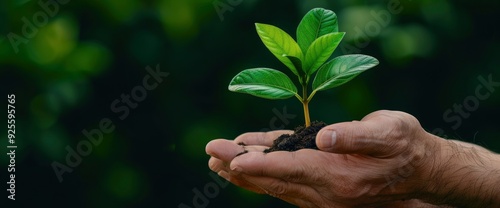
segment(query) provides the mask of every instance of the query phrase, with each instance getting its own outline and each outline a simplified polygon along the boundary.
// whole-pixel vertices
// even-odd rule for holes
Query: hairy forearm
[[[438,141],[440,149],[436,156],[433,169],[430,176],[431,182],[427,190],[427,199],[435,203],[451,205],[461,207],[500,207],[500,155],[496,154],[476,145],[452,140],[445,140],[439,138]]]

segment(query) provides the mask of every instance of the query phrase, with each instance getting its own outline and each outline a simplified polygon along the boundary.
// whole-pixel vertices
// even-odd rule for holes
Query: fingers
[[[212,171],[217,173],[221,171],[229,171],[229,163],[221,160],[214,157],[211,157],[208,163],[209,167]]]
[[[215,157],[211,157],[209,160],[209,168],[215,172],[218,172],[222,170],[228,171],[229,170],[229,162],[234,159],[234,157],[230,157],[230,155],[227,155],[224,159],[226,160],[222,160]],[[235,155],[236,156],[241,153],[256,152],[262,153],[264,150],[268,148],[269,147],[261,146],[244,146],[246,147],[241,147],[245,150]]]
[[[231,171],[240,172],[247,175],[271,177],[276,178],[280,178],[287,181],[294,182],[308,183],[306,182],[316,183],[313,178],[309,178],[311,171],[320,170],[319,166],[324,164],[321,158],[332,156],[333,154],[315,150],[306,149],[293,152],[279,151],[266,154],[259,152],[250,152],[236,158],[231,162],[230,167]]]
[[[293,133],[293,131],[283,130],[278,130],[276,131],[266,132],[262,132],[246,133],[239,136],[233,141],[222,139],[218,139],[210,141],[205,147],[206,153],[212,156],[220,159],[224,161],[231,161],[234,157],[243,152],[248,151],[259,151],[261,152],[270,147],[275,139],[282,135],[282,134]],[[240,143],[243,143],[245,147],[243,147]]]
[[[234,184],[238,186],[259,194],[267,194],[274,197],[279,198],[285,201],[298,206],[303,207],[319,207],[310,200],[317,198],[322,194],[317,193],[313,188],[305,185],[292,183],[279,179],[268,177],[259,177],[248,175],[242,174],[238,175],[230,174],[224,171],[220,171],[219,175]]]
[[[220,171],[218,174],[225,179],[238,186],[246,189],[253,192],[261,194],[267,194],[274,197],[279,198],[292,204],[297,205],[301,207],[318,207],[310,200],[321,196],[313,188],[305,185],[293,183],[288,182],[281,179],[274,178],[268,177],[254,176],[243,174],[231,174],[225,171]]]
[[[209,165],[210,169],[226,180],[236,185],[251,191],[258,193],[265,193],[263,190],[256,186],[246,181],[246,180],[239,176],[240,175],[239,173],[231,174],[229,173],[233,172],[229,169],[229,166],[227,162],[224,162],[214,157],[211,157],[209,161]]]
[[[234,140],[237,143],[243,143],[246,145],[260,145],[270,147],[273,143],[273,141],[283,134],[289,134],[293,133],[293,131],[285,130],[276,130],[278,131],[262,132],[256,132],[246,133],[239,136]]]
[[[411,200],[398,201],[392,202],[379,207],[382,208],[382,207],[387,208],[404,208],[408,207],[417,208],[451,208],[451,206],[443,205],[437,205],[429,204],[421,200],[417,199],[409,199]]]
[[[223,161],[230,161],[240,153],[244,152],[245,150],[243,146],[239,145],[232,141],[228,140],[221,139],[218,139],[211,141],[207,144],[205,149],[207,154],[208,154]]]
[[[348,154],[363,154],[378,157],[387,157],[393,154],[395,149],[401,144],[404,144],[405,141],[398,141],[399,138],[391,138],[392,131],[398,130],[396,125],[395,127],[392,122],[388,122],[384,119],[376,118],[378,119],[369,119],[356,122],[347,122],[330,125],[324,128],[317,134],[316,141],[318,148],[324,151],[335,153]]]
[[[231,174],[228,172],[224,171],[221,171],[217,174],[225,179],[238,186],[244,188],[248,190],[256,193],[263,194],[266,192],[259,187],[247,181],[242,177],[238,175]]]
[[[290,182],[280,179],[268,177],[259,177],[248,175],[242,175],[241,177],[245,179],[249,183],[253,184],[265,193],[269,195],[283,200],[301,207],[316,207],[318,206],[312,203],[315,201],[320,201],[316,198],[321,195],[316,190],[309,186]]]
[[[359,122],[351,122],[339,123],[328,126],[324,128],[317,134],[316,141],[317,146],[322,150],[330,152],[339,153],[352,153],[373,154],[377,153],[377,149],[379,149],[380,145],[384,145],[384,142],[375,137],[375,132],[368,128],[365,121],[361,121]]]

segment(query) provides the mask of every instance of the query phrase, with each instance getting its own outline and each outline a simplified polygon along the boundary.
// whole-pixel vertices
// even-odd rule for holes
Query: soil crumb
[[[274,141],[272,146],[268,149],[264,150],[264,153],[267,153],[275,151],[295,151],[306,148],[313,149],[319,149],[316,145],[315,139],[317,134],[322,128],[326,126],[326,123],[322,122],[314,121],[309,127],[305,128],[304,126],[300,126],[296,128],[294,134],[284,134],[280,136]]]

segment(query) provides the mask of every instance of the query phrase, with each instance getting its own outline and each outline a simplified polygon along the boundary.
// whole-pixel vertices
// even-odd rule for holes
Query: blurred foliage
[[[383,23],[372,14],[387,10],[389,1],[371,0],[343,0],[337,1],[315,0],[276,1],[248,0],[237,1],[211,0],[110,0],[68,1],[45,9],[38,3],[47,1],[14,0],[0,2],[0,61],[1,95],[16,93],[17,152],[19,205],[44,205],[82,207],[177,207],[181,202],[192,207],[193,189],[203,190],[206,185],[214,182],[207,165],[208,157],[204,152],[205,143],[219,137],[231,139],[241,133],[271,128],[270,120],[285,108],[294,118],[276,125],[291,129],[303,123],[302,110],[298,101],[269,101],[227,91],[227,86],[232,76],[244,68],[259,66],[268,66],[289,73],[267,50],[260,42],[254,28],[255,21],[277,25],[292,35],[301,17],[313,7],[324,7],[335,11],[339,17],[340,30],[347,32],[345,40],[333,55],[357,52],[377,57],[381,64],[348,84],[317,96],[310,106],[312,119],[331,123],[359,119],[370,112],[380,109],[402,110],[415,115],[427,130],[441,129],[447,137],[475,143],[500,153],[500,133],[495,115],[499,115],[500,93],[492,92],[490,97],[479,102],[478,108],[455,129],[443,117],[444,112],[474,95],[479,76],[492,76],[494,81],[500,81],[497,58],[500,54],[499,31],[496,27],[500,6],[497,1],[446,1],[440,0],[400,1],[401,13],[390,15],[390,21]],[[104,133],[103,138],[71,173],[65,173],[60,184],[51,166],[53,161],[65,162],[68,147],[76,148],[80,141],[87,140],[82,131],[97,129],[102,118],[110,118],[115,128],[111,133]],[[210,200],[209,207],[294,207],[271,197],[259,195],[229,185],[220,189],[217,196]],[[122,120],[112,108],[113,101],[134,92],[148,74],[146,66],[157,66],[170,75],[154,89],[146,92],[145,98]],[[224,3],[229,9],[219,15],[213,3]],[[0,144],[7,145],[7,135],[3,130]],[[4,168],[9,162],[2,156],[0,163]],[[16,43],[12,44],[12,34],[19,36]]]

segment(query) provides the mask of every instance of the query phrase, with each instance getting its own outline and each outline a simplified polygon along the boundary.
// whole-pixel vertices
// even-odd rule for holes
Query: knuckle
[[[254,134],[256,133],[247,132],[245,133],[244,133],[236,137],[234,141],[237,142],[242,142],[246,141],[246,138],[250,137]]]
[[[352,183],[347,183],[343,186],[339,186],[337,190],[336,189],[336,194],[340,199],[353,200],[358,198],[362,195],[361,194],[359,190],[360,186],[358,186]]]
[[[221,165],[223,165],[221,161],[217,159],[213,158],[211,158],[208,163],[209,167],[212,171],[217,172],[221,170],[222,169]]]
[[[287,182],[285,181],[272,181],[274,182],[270,182],[267,189],[270,193],[267,193],[271,195],[278,197],[287,193],[288,190],[286,186]]]

